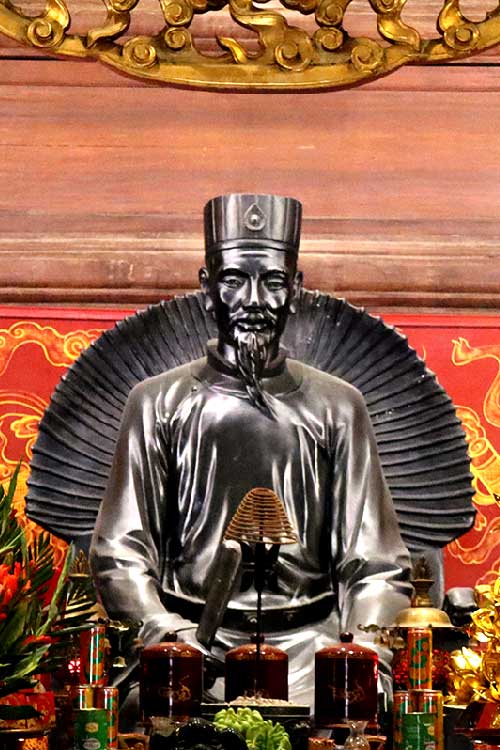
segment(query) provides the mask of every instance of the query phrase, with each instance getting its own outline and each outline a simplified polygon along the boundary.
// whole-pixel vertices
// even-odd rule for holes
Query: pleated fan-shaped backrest
[[[443,546],[473,526],[475,512],[472,503],[473,492],[464,432],[448,395],[402,335],[377,317],[329,295],[302,291],[296,314],[290,317],[282,340],[291,357],[348,381],[362,392],[373,424],[384,473],[390,487],[404,540],[411,549]],[[203,356],[207,340],[218,334],[213,320],[205,311],[203,294],[199,292],[160,303],[128,317],[103,334],[81,354],[57,386],[41,423],[33,454],[27,499],[27,515],[65,540],[87,537],[91,534],[108,477],[122,411],[131,388],[141,380]]]

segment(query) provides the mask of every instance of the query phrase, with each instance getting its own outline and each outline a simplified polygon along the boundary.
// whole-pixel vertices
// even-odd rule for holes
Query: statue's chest
[[[171,494],[177,496],[176,519],[178,537],[185,551],[192,541],[198,556],[201,539],[208,549],[215,539],[220,539],[246,493],[257,486],[272,489],[284,504],[288,517],[301,540],[310,539],[312,549],[318,546],[328,524],[332,474],[332,457],[315,438],[317,430],[309,429],[303,420],[289,419],[286,405],[278,409],[277,418],[270,419],[247,400],[222,393],[209,394],[210,398],[195,398],[176,420],[175,429],[172,434],[169,479],[172,484]],[[274,407],[280,407],[276,399]]]
[[[224,461],[241,461],[246,462],[258,459],[260,463],[274,462],[281,455],[288,462],[291,458],[298,457],[305,448],[316,452],[318,448],[313,432],[293,418],[293,414],[277,399],[273,399],[273,406],[276,412],[272,417],[264,413],[246,398],[223,392],[214,391],[204,394],[204,398],[193,399],[189,408],[185,408],[181,419],[177,419],[173,447],[179,459],[186,460],[188,456],[209,457],[217,456]]]

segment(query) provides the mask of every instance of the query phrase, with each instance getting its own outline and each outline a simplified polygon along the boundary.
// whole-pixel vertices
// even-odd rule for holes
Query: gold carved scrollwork
[[[70,17],[66,4],[61,0],[48,0],[46,7],[45,14],[32,20],[26,30],[26,35],[27,39],[33,46],[43,48],[50,48],[58,46],[63,40],[70,21]]]
[[[148,69],[153,67],[158,61],[158,54],[156,49],[149,37],[139,36],[129,40],[123,47],[123,57],[127,65],[141,69]]]
[[[459,0],[449,0],[444,6],[439,16],[438,23],[438,28],[443,34],[446,45],[453,49],[465,51],[473,50],[478,45],[480,37],[479,29],[477,25],[468,21],[462,14],[460,8]]]
[[[465,23],[455,28],[447,29],[444,34],[445,41],[448,46],[454,49],[467,51],[472,50],[479,44],[479,31],[476,25],[472,23]]]
[[[334,27],[340,26],[344,17],[345,7],[340,3],[333,0],[321,0],[316,11],[316,22],[321,25],[326,25]]]
[[[275,50],[275,60],[283,69],[297,72],[305,70],[312,60],[313,45],[308,35],[301,31],[296,29],[287,29],[284,34],[285,38],[281,44],[278,44]]]
[[[306,14],[313,12],[317,6],[318,0],[287,0],[282,3],[287,7],[296,10],[300,11],[301,13]]]
[[[150,36],[146,33],[130,38],[125,37],[134,13],[140,13],[142,0],[103,0],[106,10],[106,18],[102,25],[80,34],[71,34],[70,13],[80,0],[48,0],[44,14],[34,18],[27,16],[10,0],[0,0],[0,32],[22,43],[45,49],[50,53],[72,57],[93,57],[131,75],[172,83],[208,88],[277,89],[302,89],[329,88],[355,84],[388,73],[409,62],[420,63],[458,59],[500,43],[500,3],[495,9],[484,14],[484,20],[473,22],[462,14],[459,0],[442,0],[436,15],[438,34],[435,38],[426,38],[416,22],[411,26],[402,19],[405,8],[420,0],[365,0],[367,7],[373,11],[378,32],[370,38],[348,32],[343,23],[350,0],[275,0],[269,9],[263,9],[261,0],[196,0],[157,0],[165,21],[164,29]],[[195,32],[190,28],[195,14],[225,12],[226,4],[234,21],[254,34],[257,43],[248,44],[222,32],[212,40],[223,49],[217,54],[198,50]],[[304,29],[303,16],[315,14]],[[297,22],[291,20],[291,13],[296,13]],[[286,17],[280,5],[287,9]]]
[[[313,52],[313,44],[311,39],[305,31],[294,27],[290,27],[284,17],[278,13],[271,11],[262,12],[256,9],[250,0],[230,0],[229,6],[232,17],[241,25],[257,32],[262,51],[258,58],[267,64],[275,62],[283,70],[298,72],[305,70],[312,60]],[[224,37],[219,39],[221,45],[230,51],[235,62],[243,64],[256,61],[257,57],[250,58],[241,44],[233,39]]]
[[[421,42],[421,37],[417,30],[409,26],[401,20],[401,16],[403,9],[406,4],[407,0],[370,0],[372,6],[377,13],[377,25],[379,33],[387,40],[401,44],[405,44],[417,51],[420,50]]]
[[[171,28],[164,33],[164,42],[169,49],[177,51],[183,49],[188,46],[191,46],[191,35],[189,31],[185,29]]]
[[[106,0],[107,14],[106,22],[104,26],[96,29],[91,29],[87,35],[87,43],[89,48],[95,45],[100,39],[112,39],[120,35],[128,29],[130,22],[130,12],[137,4],[138,0]]]
[[[336,50],[342,45],[343,39],[343,33],[338,29],[333,28],[329,29],[323,28],[315,32],[314,39],[319,46],[329,52]]]
[[[242,64],[249,63],[250,59],[247,53],[241,44],[232,38],[224,37],[219,37],[218,41],[220,45],[223,49],[226,49],[230,52],[233,62],[241,65]]]
[[[361,73],[365,73],[375,71],[382,63],[384,59],[384,49],[378,44],[372,40],[366,38],[364,39],[359,39],[358,42],[351,52],[351,61],[354,67]]]
[[[370,0],[370,3],[376,12],[382,14],[390,14],[399,15],[403,8],[406,3],[406,0]]]
[[[328,52],[332,52],[339,49],[342,45],[344,41],[344,34],[341,25],[343,21],[346,9],[351,0],[320,0],[316,10],[315,17],[316,21],[321,28],[316,31],[314,35],[314,40],[317,46]]]
[[[162,11],[167,25],[178,27],[187,25],[191,22],[193,15],[193,7],[189,0],[161,0]]]

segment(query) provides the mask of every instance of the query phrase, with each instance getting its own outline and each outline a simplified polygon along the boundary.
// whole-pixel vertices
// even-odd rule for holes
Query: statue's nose
[[[261,306],[262,302],[259,287],[258,281],[251,279],[248,284],[247,293],[245,301],[245,307],[253,307],[253,308]]]

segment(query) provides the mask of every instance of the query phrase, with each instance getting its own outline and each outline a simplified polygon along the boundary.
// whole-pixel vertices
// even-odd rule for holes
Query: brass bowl
[[[394,627],[405,628],[426,628],[430,627],[435,628],[454,628],[448,615],[444,611],[431,607],[410,607],[404,609],[399,612],[394,621]]]

